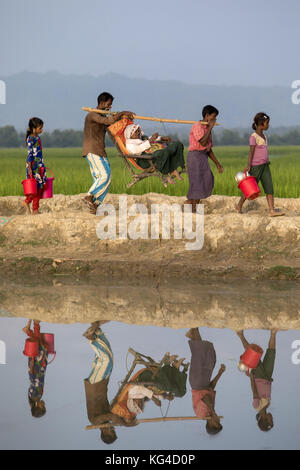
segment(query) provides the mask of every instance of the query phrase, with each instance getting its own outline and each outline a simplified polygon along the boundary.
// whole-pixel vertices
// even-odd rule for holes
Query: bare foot
[[[236,209],[238,213],[243,214],[242,209],[239,205],[235,205],[235,209]]]
[[[91,324],[93,326],[98,327],[104,324],[109,322],[111,320],[98,320],[100,321],[96,321]]]
[[[99,206],[100,205],[95,205],[97,204],[93,203],[94,209],[90,209],[90,213],[97,215],[95,214],[97,214],[97,210]]]
[[[93,197],[92,195],[88,195],[83,198],[82,199],[83,202],[88,206],[89,210],[89,212],[95,215],[97,210],[97,206],[96,206],[93,201]]]
[[[167,179],[168,183],[171,184],[176,184],[176,182],[174,180],[171,176],[168,176]]]
[[[187,337],[191,339],[192,339],[192,330],[191,329],[184,335]]]
[[[170,363],[175,361],[178,356],[179,355],[171,355],[169,358]]]
[[[100,326],[101,325],[106,323],[110,321],[108,320],[102,320],[91,323],[91,325],[83,334],[84,337],[91,341],[94,339],[94,335],[97,330]]]
[[[183,178],[182,178],[177,170],[176,170],[172,172],[171,175],[172,177],[176,177],[179,181],[183,181]]]
[[[271,328],[271,330],[270,330],[272,334],[275,334],[280,331],[288,331],[288,329],[278,328]]]
[[[182,358],[176,361],[174,361],[172,365],[176,368],[179,369],[185,359],[186,358]]]
[[[39,210],[33,210],[32,215],[39,215],[40,214]]]
[[[24,200],[22,203],[23,208],[24,206],[26,210],[27,215],[28,214],[29,215],[31,214],[31,210],[29,204],[27,204]]]
[[[278,210],[280,209],[275,209],[271,211],[270,212],[270,216],[272,217],[276,217],[285,215],[285,212]]]
[[[183,206],[182,206],[184,210],[184,206],[186,205],[190,205],[192,209],[193,207],[193,201],[188,199],[185,201],[184,200]]]
[[[243,335],[243,330],[235,330],[236,334],[240,337],[244,336]]]

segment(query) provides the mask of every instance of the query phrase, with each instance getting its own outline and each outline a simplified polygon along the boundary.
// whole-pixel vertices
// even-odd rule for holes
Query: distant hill
[[[63,75],[57,72],[50,72],[43,74],[24,72],[12,76],[0,78],[5,81],[7,90],[6,105],[0,105],[0,126],[12,125],[19,130],[25,130],[29,117],[38,116],[44,120],[47,130],[60,129],[82,129],[85,116],[81,106],[95,106],[98,94],[103,91],[108,91],[115,96],[114,109],[118,110],[129,109],[141,115],[181,119],[196,120],[200,118],[202,107],[206,104],[212,104],[219,108],[220,112],[219,120],[225,128],[248,128],[256,112],[263,111],[271,116],[271,126],[300,126],[300,105],[294,105],[291,101],[292,89],[288,87],[252,87],[230,86],[192,85],[176,81],[167,81],[140,79],[134,79],[116,74],[107,74],[97,77],[86,75]],[[168,124],[167,128],[172,127],[173,132],[180,131],[180,127],[173,127]],[[149,125],[143,124],[144,128],[149,129]]]

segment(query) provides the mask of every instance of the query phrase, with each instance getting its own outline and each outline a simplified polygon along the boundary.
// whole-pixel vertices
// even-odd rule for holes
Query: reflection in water
[[[26,340],[24,354],[28,356],[28,369],[30,385],[28,391],[28,399],[32,416],[36,418],[40,418],[45,415],[46,411],[45,403],[42,399],[44,388],[45,375],[48,363],[48,346],[43,336],[40,331],[40,321],[36,320],[33,321],[34,325],[34,329],[32,331],[31,326],[32,320],[29,320],[27,324],[23,329],[24,333],[30,338]]]
[[[261,431],[269,431],[274,426],[272,413],[267,412],[270,405],[271,399],[271,385],[273,381],[272,377],[275,363],[276,345],[275,347],[277,329],[270,330],[270,337],[268,347],[264,355],[263,359],[259,361],[256,367],[252,369],[246,369],[246,374],[250,379],[251,387],[253,395],[253,407],[258,412],[256,416],[258,426]],[[237,334],[240,338],[245,350],[249,350],[250,345],[246,339],[243,331],[238,331]]]
[[[189,377],[192,390],[193,406],[196,416],[202,419],[206,419],[206,432],[212,435],[216,434],[222,430],[223,428],[220,422],[220,417],[217,416],[215,410],[215,403],[216,393],[215,389],[219,379],[226,369],[224,364],[222,364],[215,378],[211,380],[213,371],[216,364],[216,354],[215,349],[212,343],[201,338],[198,328],[191,328],[187,334],[188,339],[191,352],[191,364]]]
[[[103,280],[96,285],[90,283],[70,285],[65,279],[52,286],[41,284],[30,285],[5,283],[0,286],[0,299],[1,307],[17,317],[26,317],[34,310],[40,320],[45,322],[72,323],[78,322],[85,323],[93,322],[103,318],[110,320],[136,324],[143,324],[181,328],[202,326],[237,329],[262,328],[271,328],[300,329],[300,294],[298,282],[275,281],[267,282],[251,281],[234,283],[224,281],[180,282],[182,283],[148,281],[139,285],[125,284],[115,285],[113,279],[106,286]],[[48,302],[37,303],[38,298],[46,298]],[[256,293],[249,296],[249,292]]]
[[[157,406],[161,407],[161,399],[173,400],[175,396],[180,397],[184,396],[186,392],[187,371],[190,364],[184,362],[184,358],[177,359],[177,355],[166,353],[158,364],[150,357],[130,349],[129,351],[134,354],[134,361],[126,377],[111,404],[110,405],[107,396],[108,385],[113,366],[113,353],[109,342],[100,325],[108,322],[105,321],[93,322],[84,334],[95,352],[95,356],[90,374],[84,381],[88,419],[94,426],[101,428],[101,438],[104,443],[109,444],[113,443],[117,438],[115,426],[136,426],[140,422],[135,418],[144,411],[146,402],[152,400]],[[144,366],[135,372],[136,365]]]
[[[300,429],[298,422],[300,383],[297,376],[297,369],[291,360],[291,346],[300,335],[297,331],[277,333],[277,328],[299,325],[299,293],[288,285],[278,284],[281,288],[276,290],[274,284],[262,286],[255,303],[251,298],[246,302],[246,292],[229,285],[219,283],[213,293],[213,285],[171,287],[137,289],[131,286],[95,288],[89,285],[78,287],[62,285],[56,297],[52,298],[54,290],[41,286],[29,287],[18,286],[14,298],[11,288],[0,287],[2,308],[22,318],[34,310],[39,320],[56,320],[49,329],[55,334],[59,358],[52,369],[48,367],[48,355],[55,352],[50,347],[39,321],[29,321],[23,330],[31,341],[38,344],[37,353],[28,359],[30,387],[25,401],[24,390],[28,383],[28,376],[24,372],[24,362],[19,360],[24,350],[16,344],[23,344],[22,329],[24,320],[13,318],[0,318],[0,339],[6,343],[8,361],[6,366],[0,366],[1,381],[0,394],[0,447],[9,449],[26,448],[96,448],[124,449],[267,448],[297,448]],[[246,376],[240,373],[237,367],[242,345],[246,353],[254,345],[267,346],[258,363],[245,367]],[[261,325],[271,332],[255,330],[244,332],[242,328],[245,324],[253,328]],[[157,323],[185,329],[180,330],[150,326]],[[50,300],[44,305],[36,304],[36,295]],[[58,312],[68,322],[73,325],[60,325]],[[272,383],[276,349],[276,384]],[[92,427],[100,430],[85,432],[88,421]],[[260,296],[265,299],[269,296],[270,302],[265,301],[259,310]],[[10,399],[17,404],[14,408],[6,407]],[[287,383],[289,383],[289,400],[285,400]],[[83,325],[74,322],[84,323],[87,329],[82,339]],[[241,422],[247,433],[241,433]],[[253,399],[254,412],[249,405]],[[130,324],[116,323],[116,319]],[[47,384],[44,391],[45,372]],[[206,328],[213,325],[220,329]],[[87,357],[92,351],[93,359]]]

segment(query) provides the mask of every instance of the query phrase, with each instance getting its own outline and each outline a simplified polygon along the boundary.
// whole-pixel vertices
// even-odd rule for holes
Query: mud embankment
[[[21,205],[22,197],[0,197],[0,216],[7,217],[7,223],[0,226],[0,276],[7,278],[18,276],[32,277],[65,275],[94,278],[103,277],[121,279],[133,277],[185,279],[228,278],[237,280],[243,278],[300,280],[300,199],[276,199],[276,206],[286,211],[285,217],[270,218],[264,197],[245,204],[244,214],[238,214],[235,209],[237,197],[213,196],[204,202],[204,244],[201,250],[186,250],[186,243],[191,241],[184,238],[174,239],[172,225],[170,239],[165,239],[162,227],[157,239],[118,239],[119,231],[117,227],[115,240],[100,240],[96,233],[97,224],[104,218],[90,215],[82,202],[82,195],[71,196],[57,195],[53,199],[41,201],[41,214],[37,216],[28,216],[24,214],[25,209]],[[182,204],[185,198],[150,193],[142,196],[128,196],[127,201],[128,209],[135,203],[144,204],[148,212],[148,230],[150,235],[151,218],[150,213],[153,204]],[[109,194],[106,200],[106,204],[112,204],[117,220],[119,213],[119,195]],[[128,224],[132,221],[133,217],[128,217]]]

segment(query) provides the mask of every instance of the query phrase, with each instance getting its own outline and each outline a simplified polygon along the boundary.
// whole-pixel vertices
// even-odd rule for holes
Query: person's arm
[[[204,135],[199,141],[199,143],[202,145],[200,146],[206,147],[208,143],[209,139],[211,135],[212,130],[216,123],[216,120],[211,120],[213,121],[210,121],[207,127],[208,130],[207,131]]]
[[[162,141],[160,142],[164,142],[169,143],[171,142],[171,138],[168,136],[162,136],[160,140]]]
[[[149,138],[148,140],[151,142],[157,141],[155,140],[158,139],[159,135],[157,131],[156,133],[152,134]]]
[[[28,173],[31,178],[33,175],[33,165],[34,159],[33,148],[33,144],[31,138],[28,138],[27,141],[27,147],[28,151],[27,162]]]
[[[219,371],[214,379],[211,381],[209,386],[214,390],[217,384],[217,383],[222,375],[225,371],[226,370],[226,366],[223,364],[221,364]]]
[[[258,399],[261,397],[259,397],[255,381],[254,376],[251,370],[251,373],[246,373],[250,378],[252,391],[253,393],[253,399]]]
[[[30,337],[34,337],[34,334],[32,330],[31,329],[31,324],[32,320],[28,320],[27,325],[21,330],[25,333]]]
[[[209,393],[203,396],[201,400],[205,403],[211,413],[214,413],[213,401],[211,396]]]
[[[152,399],[154,393],[153,392],[153,391],[142,385],[132,385],[134,386],[130,387],[128,394],[128,398],[135,399],[143,399],[141,398],[147,397],[150,399]]]
[[[33,167],[33,162],[27,162],[28,168],[28,173],[31,178],[33,176],[33,172],[32,165]]]
[[[107,116],[99,114],[93,111],[90,115],[90,119],[95,122],[109,126],[119,120],[124,116],[128,117],[129,119],[133,119],[135,114],[129,111],[122,111],[122,112],[114,114]]]
[[[219,173],[223,173],[223,168],[222,166],[215,156],[211,148],[208,153],[209,158],[214,162],[217,168]]]
[[[255,145],[250,145],[250,149],[248,158],[248,162],[247,166],[244,170],[244,172],[249,172],[251,167],[254,154],[255,149]]]
[[[130,154],[135,155],[141,155],[143,152],[151,147],[150,141],[148,140],[142,141],[144,140],[138,139],[127,139],[126,144],[126,148]]]
[[[110,412],[108,413],[96,416],[93,421],[93,424],[98,425],[102,424],[111,423],[114,425],[123,425],[125,424],[123,418],[113,413]]]

